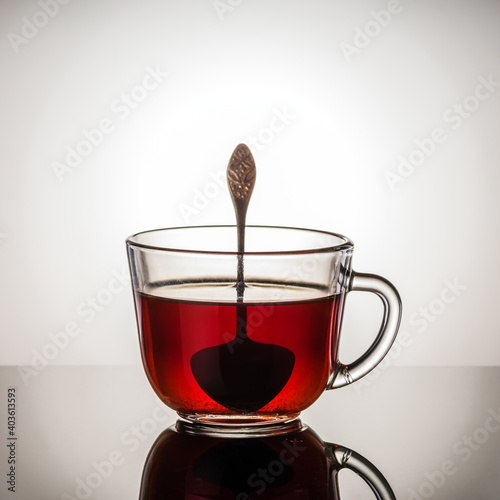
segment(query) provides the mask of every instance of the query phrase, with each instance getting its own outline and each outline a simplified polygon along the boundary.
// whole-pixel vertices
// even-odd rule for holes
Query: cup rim
[[[323,230],[287,226],[247,225],[246,228],[261,229],[276,229],[321,234],[337,238],[343,240],[343,243],[335,245],[319,245],[309,248],[294,250],[244,251],[244,255],[266,256],[273,255],[299,255],[304,254],[336,252],[350,250],[354,249],[354,243],[347,237],[341,234]],[[212,250],[194,249],[171,246],[163,246],[135,241],[138,237],[153,233],[158,233],[164,231],[185,230],[219,228],[231,228],[236,229],[236,225],[197,225],[193,226],[181,226],[160,228],[142,231],[131,235],[126,240],[126,245],[139,248],[156,251],[194,254],[215,255],[238,255],[241,253],[236,251]]]

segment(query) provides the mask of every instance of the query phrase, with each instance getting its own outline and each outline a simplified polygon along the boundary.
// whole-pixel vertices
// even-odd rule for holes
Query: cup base
[[[301,421],[298,417],[299,413],[288,415],[265,416],[255,415],[222,415],[200,414],[186,414],[178,413],[181,418],[176,425],[177,429],[188,433],[209,435],[213,434],[230,436],[234,437],[251,435],[256,437],[260,435],[278,434],[292,431],[302,427]]]

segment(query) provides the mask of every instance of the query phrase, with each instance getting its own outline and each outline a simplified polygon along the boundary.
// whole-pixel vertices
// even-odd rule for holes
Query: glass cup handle
[[[330,443],[326,443],[336,465],[336,468],[340,470],[344,468],[350,469],[362,478],[366,482],[373,492],[378,500],[396,500],[393,490],[381,472],[368,460],[352,450],[343,446],[335,445]]]
[[[376,367],[383,359],[390,349],[396,337],[400,325],[402,310],[402,304],[398,291],[389,281],[382,277],[372,274],[358,273],[351,271],[347,291],[365,291],[374,293],[382,300],[384,311],[381,327],[375,340],[365,353],[352,363],[345,365],[339,362],[338,363],[332,379],[327,388],[334,389],[348,385],[363,377]]]

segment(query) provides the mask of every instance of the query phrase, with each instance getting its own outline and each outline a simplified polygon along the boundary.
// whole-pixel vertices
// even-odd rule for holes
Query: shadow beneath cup
[[[183,500],[187,499],[206,500],[292,499],[340,500],[338,473],[345,468],[353,470],[369,485],[378,500],[396,500],[392,490],[383,475],[365,458],[353,451],[342,446],[324,442],[316,433],[298,420],[271,427],[265,431],[231,431],[208,426],[204,427],[180,420],[161,434],[151,448],[144,467],[139,500]]]

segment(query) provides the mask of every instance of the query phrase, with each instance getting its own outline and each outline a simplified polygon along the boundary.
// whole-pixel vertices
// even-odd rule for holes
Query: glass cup
[[[144,465],[139,498],[143,500],[162,500],[166,498],[208,500],[223,499],[247,500],[252,499],[341,500],[339,474],[344,469],[350,469],[366,482],[378,500],[395,500],[393,490],[381,472],[368,460],[354,451],[343,446],[325,442],[311,429],[298,420],[274,426],[275,432],[269,433],[244,435],[218,432],[205,432],[194,424],[180,421],[175,425],[162,432],[153,445]]]
[[[283,227],[247,226],[245,253],[236,252],[236,226],[199,226],[162,229],[139,233],[126,239],[132,279],[142,358],[147,377],[160,399],[185,419],[221,426],[234,425],[257,426],[294,419],[327,389],[339,388],[358,380],[378,365],[389,350],[397,334],[401,316],[401,301],[395,288],[383,277],[351,271],[353,244],[348,238],[330,232]],[[351,364],[344,364],[338,359],[340,333],[346,295],[353,291],[371,291],[381,298],[384,309],[381,327],[373,343],[364,354]]]

